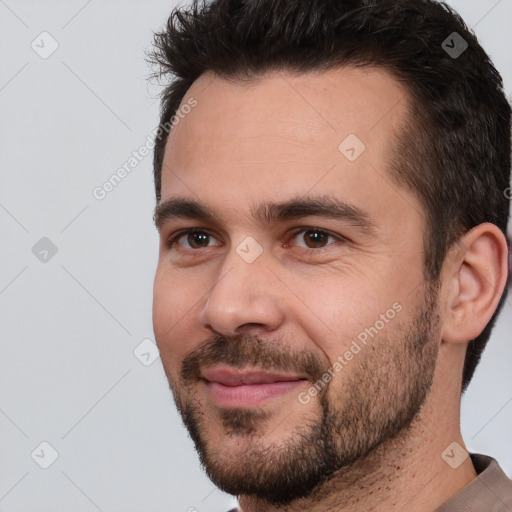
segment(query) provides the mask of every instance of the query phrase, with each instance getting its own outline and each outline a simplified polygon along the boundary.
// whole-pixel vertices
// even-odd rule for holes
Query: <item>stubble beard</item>
[[[321,491],[322,486],[340,472],[347,472],[354,463],[359,463],[383,444],[409,429],[425,401],[432,383],[438,351],[439,324],[436,289],[432,285],[425,294],[425,300],[408,325],[399,324],[390,338],[381,332],[373,343],[366,345],[351,363],[342,370],[345,379],[340,394],[329,384],[307,407],[302,418],[295,421],[293,430],[277,444],[263,434],[271,423],[273,414],[268,409],[217,409],[217,419],[209,418],[193,390],[198,378],[199,368],[209,364],[223,363],[235,366],[251,365],[282,370],[303,370],[315,383],[327,369],[314,353],[292,354],[255,337],[217,338],[183,360],[179,382],[169,379],[177,407],[195,445],[202,464],[210,479],[222,490],[236,496],[251,496],[273,505],[286,505]],[[228,452],[221,445],[213,446],[208,437],[209,423],[220,419],[226,438],[240,440],[235,451]],[[291,394],[294,408],[298,402],[296,395]]]

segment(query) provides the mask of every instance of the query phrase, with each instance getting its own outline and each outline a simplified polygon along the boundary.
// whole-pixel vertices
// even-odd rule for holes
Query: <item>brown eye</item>
[[[324,247],[327,243],[329,236],[327,233],[320,231],[314,230],[310,230],[305,232],[303,236],[304,241],[307,246],[311,248],[315,248]]]
[[[203,248],[208,246],[209,244],[210,235],[206,233],[202,232],[190,232],[187,236],[187,242],[191,248]]]
[[[304,229],[295,233],[294,238],[297,241],[293,244],[303,248],[314,249],[320,249],[332,244],[333,243],[342,239],[342,236],[338,237],[324,230],[312,228]]]
[[[190,230],[178,234],[169,240],[169,247],[172,248],[177,245],[181,249],[185,249],[189,250],[206,248],[212,246],[220,245],[215,238],[207,232],[198,230]]]

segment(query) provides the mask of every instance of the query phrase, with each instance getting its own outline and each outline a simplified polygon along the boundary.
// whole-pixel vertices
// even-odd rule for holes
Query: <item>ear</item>
[[[508,272],[508,247],[506,237],[496,225],[489,223],[485,223],[477,226],[464,235],[445,261],[443,284],[447,286],[445,298],[447,297],[442,337],[445,342],[454,343],[465,343],[480,335],[492,316],[497,307],[507,282]]]

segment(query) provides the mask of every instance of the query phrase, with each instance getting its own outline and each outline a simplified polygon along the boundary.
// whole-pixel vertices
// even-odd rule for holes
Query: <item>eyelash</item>
[[[324,234],[337,240],[335,242],[329,243],[326,246],[315,248],[298,247],[309,252],[314,251],[317,253],[327,249],[336,242],[346,242],[349,241],[345,237],[317,227],[311,226],[304,226],[306,227],[301,227],[294,230],[289,240],[296,238],[299,234],[308,232],[309,231],[314,231],[318,233]],[[172,249],[176,245],[182,251],[198,251],[201,249],[208,249],[210,246],[202,248],[194,249],[183,248],[179,246],[178,241],[181,238],[191,233],[205,234],[215,239],[215,236],[210,233],[206,230],[197,228],[190,228],[177,232],[168,239],[167,244],[168,249]],[[286,242],[285,247],[289,247],[291,246],[290,242]]]

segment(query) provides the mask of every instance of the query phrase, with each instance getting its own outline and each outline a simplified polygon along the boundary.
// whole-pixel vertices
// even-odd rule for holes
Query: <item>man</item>
[[[209,476],[219,488],[238,497],[241,511],[512,511],[511,482],[492,458],[467,453],[459,428],[460,398],[472,376],[504,298],[508,274],[507,218],[510,163],[510,108],[503,93],[501,79],[474,36],[447,6],[427,0],[274,0],[219,0],[173,12],[164,31],[156,35],[154,56],[162,76],[173,75],[163,94],[160,129],[155,147],[156,223],[162,240],[154,287],[154,329],[163,364],[177,405]]]

